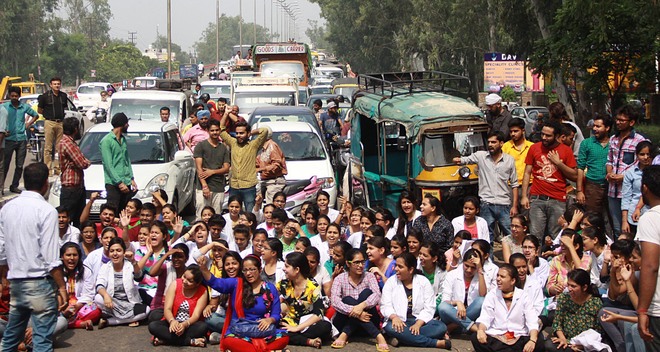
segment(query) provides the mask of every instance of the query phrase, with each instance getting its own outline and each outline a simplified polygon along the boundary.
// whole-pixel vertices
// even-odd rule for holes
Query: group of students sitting
[[[227,213],[220,215],[211,207],[204,208],[195,222],[189,225],[159,191],[150,204],[133,199],[121,212],[102,204],[99,223],[83,221],[79,230],[71,225],[66,211],[60,211],[61,254],[69,296],[69,308],[58,320],[57,334],[68,328],[100,329],[111,325],[148,323],[153,345],[203,346],[220,343],[222,349],[254,351],[285,350],[287,345],[344,348],[357,333],[376,339],[376,350],[381,352],[398,345],[451,349],[451,335],[469,333],[476,351],[567,351],[581,344],[571,340],[591,329],[607,338],[618,352],[644,350],[640,337],[636,335],[637,273],[639,269],[639,246],[624,234],[611,244],[605,235],[603,219],[597,214],[584,213],[577,207],[571,207],[561,219],[566,224],[556,241],[542,245],[537,237],[527,235],[527,220],[522,216],[513,217],[510,237],[503,239],[503,265],[493,264],[492,247],[478,218],[479,200],[467,197],[464,216],[451,222],[441,214],[439,199],[427,194],[419,205],[413,195],[403,191],[398,203],[398,218],[384,208],[373,212],[343,200],[340,211],[328,207],[330,196],[321,190],[315,201],[303,204],[299,221],[283,209],[287,196],[278,192],[272,203],[246,212],[239,197],[229,197]],[[540,332],[545,327],[552,327],[548,340]],[[80,220],[88,220],[88,208]]]

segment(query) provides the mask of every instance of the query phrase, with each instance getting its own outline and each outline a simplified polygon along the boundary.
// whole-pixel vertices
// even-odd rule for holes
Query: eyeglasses
[[[244,274],[257,272],[259,270],[256,268],[244,268],[242,271]]]
[[[366,261],[367,260],[363,260],[359,261],[347,261],[350,263],[358,266],[362,266],[365,265]]]
[[[292,232],[297,232],[297,229],[294,227],[286,227],[285,229]]]

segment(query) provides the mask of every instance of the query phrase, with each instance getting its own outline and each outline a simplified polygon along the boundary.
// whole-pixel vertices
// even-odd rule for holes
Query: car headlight
[[[60,197],[62,187],[60,178],[58,177],[53,183],[53,184],[51,187],[50,194],[54,195],[55,196]]]
[[[325,178],[318,178],[318,181],[323,183],[321,187],[324,189],[331,188],[333,188],[335,184],[334,179],[333,177],[327,177]]]
[[[466,166],[462,166],[458,171],[459,175],[464,179],[465,179],[469,178],[471,174],[471,170]]]
[[[39,124],[38,126],[37,124],[38,133],[43,134],[45,130],[45,125],[43,124]]]
[[[161,173],[151,179],[145,187],[137,192],[135,198],[142,199],[146,198],[151,197],[153,192],[160,189],[164,189],[166,187],[169,177],[169,175],[165,173]]]

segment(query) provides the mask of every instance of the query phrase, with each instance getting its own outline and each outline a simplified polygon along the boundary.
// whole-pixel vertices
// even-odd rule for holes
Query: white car
[[[138,191],[134,198],[139,199],[143,202],[151,202],[153,191],[160,189],[166,191],[170,203],[175,204],[180,213],[183,209],[194,209],[194,187],[196,170],[192,153],[185,148],[176,124],[151,121],[137,121],[131,120],[126,135],[127,144],[135,181],[138,187]],[[105,190],[104,174],[99,143],[112,129],[111,123],[102,123],[90,128],[80,142],[81,151],[93,163],[85,172],[85,186],[87,191],[86,198],[93,192],[101,192]],[[61,185],[59,177],[52,185],[50,190],[49,203],[55,206],[59,205]],[[97,220],[101,204],[105,203],[106,199],[98,199],[93,205],[91,211],[91,218]]]
[[[80,121],[80,128],[81,134],[84,134],[85,128],[91,125],[91,121],[83,118],[84,114],[81,112],[79,110],[69,98],[67,107],[65,111],[65,117],[74,117]],[[33,110],[38,111],[38,98],[40,94],[31,94],[29,95],[24,95],[19,98],[19,102],[28,104]],[[40,113],[40,119],[44,117]]]
[[[206,93],[208,93],[212,101],[217,101],[220,97],[227,99],[228,104],[231,97],[231,80],[210,80],[208,81],[204,81],[200,83],[201,87],[202,87],[199,95]]]
[[[229,61],[221,61],[218,63],[217,70],[218,74],[220,73],[221,69],[224,69],[224,72],[229,75],[231,72],[231,62]]]
[[[285,177],[288,183],[304,180],[308,180],[315,175],[318,181],[323,182],[322,189],[330,194],[330,200],[329,204],[332,208],[336,204],[337,194],[337,185],[335,181],[335,177],[329,154],[317,130],[308,123],[304,122],[283,121],[256,123],[252,128],[270,127],[273,133],[272,138],[280,147],[285,155],[288,174]]]
[[[113,94],[109,112],[108,113],[108,120],[118,112],[122,112],[126,114],[130,120],[147,121],[161,121],[160,114],[160,109],[167,106],[170,110],[170,122],[180,125],[190,112],[191,104],[188,94],[183,92],[152,90],[127,90]]]
[[[74,104],[78,107],[82,107],[86,110],[95,105],[98,101],[102,100],[100,95],[101,91],[106,91],[112,87],[112,84],[107,82],[90,82],[88,83],[84,83],[79,86],[78,87],[74,97]]]

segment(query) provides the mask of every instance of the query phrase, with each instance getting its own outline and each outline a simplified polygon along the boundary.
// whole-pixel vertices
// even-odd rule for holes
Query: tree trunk
[[[496,13],[495,4],[492,3],[496,0],[486,0],[487,6],[487,17],[488,21],[489,33],[488,43],[490,52],[496,52],[496,19],[495,17]]]
[[[564,81],[564,79],[560,70],[554,70],[552,79],[557,95],[558,100],[564,105],[567,113],[571,120],[575,121],[575,116],[572,104],[571,103],[572,100],[567,87]],[[551,35],[546,15],[543,11],[543,0],[530,0],[532,9],[536,17],[543,40],[544,39],[548,39]]]

